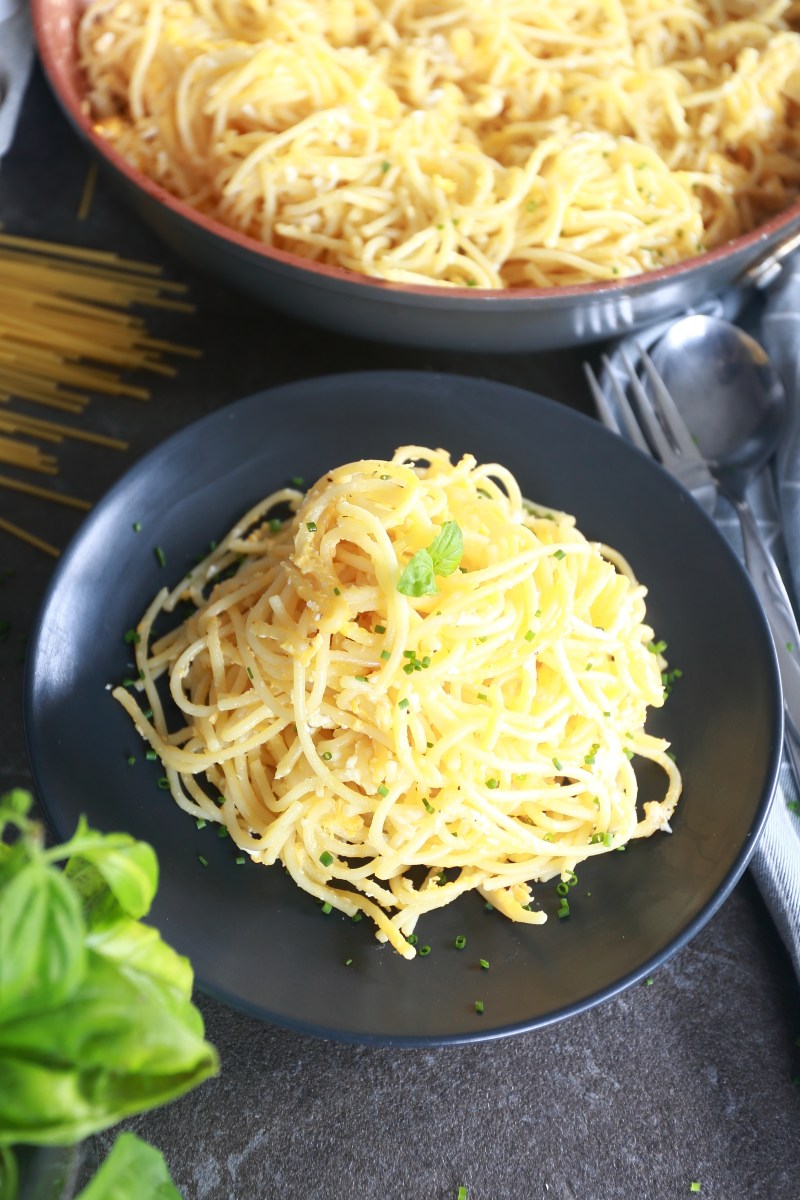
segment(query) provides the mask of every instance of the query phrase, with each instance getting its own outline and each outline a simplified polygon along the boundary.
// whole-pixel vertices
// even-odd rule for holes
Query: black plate
[[[758,602],[738,561],[702,511],[660,468],[589,419],[523,390],[487,381],[426,373],[382,372],[311,379],[250,397],[193,424],[141,460],[91,513],[58,566],[32,639],[26,694],[27,737],[36,787],[57,837],[70,835],[81,812],[103,830],[123,829],[154,844],[161,862],[161,884],[151,918],[174,946],[191,957],[200,987],[243,1009],[287,1027],[344,1039],[397,1044],[470,1041],[535,1028],[600,1002],[648,973],[699,930],[725,898],[744,869],[767,814],[780,755],[781,707],[774,651]],[[142,744],[106,687],[126,675],[130,654],[122,639],[160,586],[177,581],[211,539],[218,538],[249,505],[297,473],[311,482],[332,466],[363,457],[386,456],[407,442],[440,447],[508,465],[530,498],[574,513],[584,534],[622,550],[649,589],[648,615],[684,677],[648,728],[671,739],[684,775],[686,789],[670,835],[659,835],[579,868],[568,920],[559,920],[553,883],[536,891],[552,918],[542,927],[515,926],[469,895],[422,921],[419,931],[432,952],[409,963],[375,941],[367,920],[355,925],[339,914],[327,915],[279,869],[235,864],[231,844],[196,826],[157,785],[159,765],[145,761]],[[464,951],[452,946],[459,933],[468,939]],[[166,567],[156,562],[155,546],[164,548]]]

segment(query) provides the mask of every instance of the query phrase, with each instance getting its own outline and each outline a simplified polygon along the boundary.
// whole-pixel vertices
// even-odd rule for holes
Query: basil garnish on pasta
[[[452,574],[459,566],[463,553],[463,535],[456,521],[447,521],[429,547],[418,550],[404,569],[397,584],[397,589],[401,594],[416,597],[438,593],[438,588],[435,581],[435,575],[446,577]]]

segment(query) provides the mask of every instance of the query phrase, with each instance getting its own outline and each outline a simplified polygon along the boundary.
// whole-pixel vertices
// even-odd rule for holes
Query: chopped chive
[[[226,825],[221,825],[218,829],[217,834],[218,838],[222,839],[229,836],[229,831]]]
[[[344,961],[344,965],[347,967],[351,966],[353,962],[353,958],[349,958],[345,960]]]
[[[294,487],[299,489],[304,487],[304,481],[303,477],[297,476],[293,476],[290,481]]]
[[[457,1200],[468,1200],[467,1189],[465,1185],[459,1185],[458,1190],[457,1196]]]
[[[484,1013],[484,1002],[481,1000],[476,1000],[474,1003],[474,1008],[476,1013],[480,1015]]]
[[[249,677],[252,681],[254,679],[254,675],[252,670],[248,665],[246,669],[246,670]]]
[[[380,634],[384,634],[386,631],[386,627],[382,625],[377,625],[377,623],[374,627],[374,632]]]
[[[325,902],[321,907],[322,913],[328,915],[332,910],[332,906],[329,902]]]
[[[319,860],[322,865],[326,867],[330,866],[333,862],[333,856],[330,852],[326,850],[319,856]]]
[[[132,528],[135,533],[141,532],[142,526],[141,522],[137,520],[133,523]]]
[[[330,761],[332,758],[332,753],[329,751],[323,751],[320,757],[324,761]]]
[[[499,781],[495,778],[491,777],[485,781],[485,785],[488,789],[493,790],[499,788]]]
[[[163,776],[158,779],[157,784],[160,789],[165,790],[169,789],[170,784],[168,778],[165,776]]]
[[[432,814],[436,812],[436,810],[432,804],[430,803],[428,799],[423,797],[422,802],[424,807],[428,813]]]
[[[404,673],[409,674],[413,673],[414,669],[414,665],[412,663],[408,663],[403,666]]]
[[[272,532],[278,532],[282,527],[283,522],[278,518],[274,517],[269,519],[269,527]]]
[[[208,822],[203,818],[196,818],[196,826],[198,830],[205,828]]]
[[[557,757],[553,757],[552,761],[555,769],[560,772],[564,768],[561,762]]]
[[[197,859],[201,866],[206,867],[208,866],[208,860],[202,855],[197,855]]]
[[[484,907],[485,911],[489,912],[494,911],[494,907],[490,902],[486,901],[484,905]]]
[[[524,635],[524,639],[529,643],[533,641],[535,637],[535,632],[529,628]]]
[[[235,859],[235,865],[244,865],[246,862],[246,856],[237,856]]]
[[[569,889],[568,883],[561,881],[557,884],[556,889],[557,893],[561,896],[567,896]]]
[[[312,521],[306,522],[307,531],[312,533],[317,531],[317,527],[316,522]]]
[[[383,650],[380,655],[380,658],[384,661],[390,660],[391,655],[388,650]]]
[[[566,899],[562,897],[560,902],[560,906],[557,916],[561,919],[569,916],[570,912],[570,908],[569,903]]]
[[[356,681],[366,683],[367,681],[367,677],[363,675],[356,675],[354,677]]]
[[[463,935],[458,935],[455,939],[454,944],[455,948],[459,950],[463,950],[466,945],[466,937]]]
[[[482,701],[486,701],[488,700],[488,696],[486,693],[480,692],[478,693],[477,694],[477,698]]]
[[[398,707],[402,709],[406,708],[409,704],[409,700],[406,698],[402,698],[398,703]]]
[[[338,587],[334,587],[333,590],[334,595],[339,596],[341,595],[341,591]]]
[[[130,766],[134,765],[136,761],[135,757],[133,755],[129,755],[127,758],[127,765]]]
[[[380,785],[377,789],[378,794],[383,797],[386,797],[389,793],[389,789],[384,785]]]
[[[480,968],[484,970],[489,970],[490,964],[488,960],[481,958],[479,961]]]
[[[700,1193],[701,1189],[701,1184],[697,1181],[692,1181],[690,1185],[690,1192],[695,1193]]]
[[[412,650],[403,650],[403,657],[412,659],[416,658],[416,651]]]
[[[146,751],[146,759],[150,761],[155,761],[158,757],[157,752],[151,748]]]
[[[410,933],[412,934],[407,935],[406,939],[409,944],[413,946],[416,946],[418,942],[418,936],[414,933]]]
[[[419,956],[427,956],[431,951],[430,945],[426,945],[420,946],[418,952]]]
[[[652,976],[648,976],[645,980],[645,986],[652,986],[654,982],[654,978]]]
[[[566,556],[566,552],[562,549],[559,549],[554,552],[552,556],[558,560],[562,559]]]
[[[134,628],[130,629],[124,634],[123,639],[126,644],[138,644],[141,639],[139,634]]]
[[[359,910],[352,915],[351,920],[354,924],[360,922],[363,918],[363,913]]]
[[[163,550],[161,546],[156,546],[154,549],[154,553],[159,566],[162,568],[166,566],[166,558]]]

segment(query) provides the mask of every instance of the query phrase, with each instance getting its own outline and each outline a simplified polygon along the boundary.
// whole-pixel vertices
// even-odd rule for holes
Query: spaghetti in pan
[[[656,0],[548,4],[543,0],[201,0],[93,0],[79,25],[79,53],[88,81],[87,101],[97,129],[138,169],[194,208],[272,247],[390,282],[490,289],[573,285],[635,275],[684,260],[748,231],[793,202],[800,182],[800,42],[794,8],[787,0],[766,4],[679,0],[666,8]]]

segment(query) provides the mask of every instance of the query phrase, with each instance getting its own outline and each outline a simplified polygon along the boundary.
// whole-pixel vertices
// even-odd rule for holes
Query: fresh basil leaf
[[[87,954],[87,970],[81,985],[66,1001],[47,1010],[0,1024],[0,1145],[22,1143],[55,1145],[73,1143],[132,1115],[174,1099],[218,1071],[217,1052],[204,1040],[202,1018],[181,986],[173,986],[147,973],[120,965],[90,950]]]
[[[24,835],[32,824],[28,816],[32,801],[32,795],[24,789],[16,788],[0,796],[0,873],[0,880],[20,867],[31,856],[26,836],[19,836],[13,846],[3,841],[6,828],[11,826]]]
[[[123,914],[137,919],[149,912],[158,884],[158,862],[154,851],[150,845],[124,834],[105,834],[90,830],[82,817],[74,836],[60,848],[62,857],[69,857],[65,872],[83,898],[88,909],[99,902],[106,887],[111,891]],[[87,871],[86,863],[94,869]]]
[[[9,1147],[0,1146],[0,1200],[17,1200],[19,1183],[19,1170],[14,1151]]]
[[[417,551],[401,573],[396,589],[401,593],[408,596],[417,597],[424,595],[435,594],[438,590],[435,582],[433,561],[427,548]]]
[[[463,553],[463,534],[456,521],[446,521],[439,533],[428,548],[435,574],[445,577],[453,573],[459,566]]]
[[[124,1132],[118,1135],[110,1152],[91,1181],[77,1196],[75,1200],[140,1200],[144,1196],[150,1200],[181,1200],[181,1196],[171,1179],[163,1154],[130,1132]]]
[[[0,1021],[13,1020],[18,1014],[31,1012],[63,1002],[75,992],[85,973],[85,923],[79,898],[61,872],[49,867],[39,859],[33,859],[0,886]]]
[[[98,920],[89,932],[87,944],[93,951],[112,961],[125,966],[127,970],[140,972],[175,988],[184,996],[191,997],[193,982],[193,972],[189,959],[180,955],[162,939],[157,929],[143,923],[122,917],[108,921]]]

